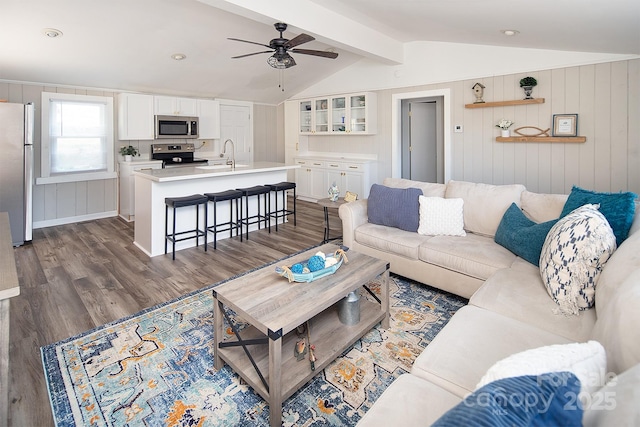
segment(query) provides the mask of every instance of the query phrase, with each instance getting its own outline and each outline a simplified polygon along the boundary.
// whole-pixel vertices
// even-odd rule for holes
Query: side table
[[[333,238],[330,238],[329,212],[329,209],[333,209],[337,210],[341,204],[347,203],[342,196],[336,201],[332,201],[328,198],[318,199],[317,204],[323,207],[324,213],[325,228],[324,229],[324,238],[322,243],[326,243],[332,240],[339,238],[343,236],[337,236]]]

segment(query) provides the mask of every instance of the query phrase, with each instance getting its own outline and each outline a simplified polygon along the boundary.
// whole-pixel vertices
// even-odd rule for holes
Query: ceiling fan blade
[[[271,51],[265,51],[252,53],[243,55],[237,56],[232,57],[231,59],[235,59],[242,58],[259,54],[268,53],[272,53],[273,51],[269,50]]]
[[[285,43],[284,47],[288,49],[302,44],[305,43],[315,40],[315,38],[307,34],[301,34]]]
[[[336,59],[338,57],[338,53],[325,51],[312,50],[304,49],[292,49],[290,52],[298,54],[298,53],[303,54],[316,56],[328,58],[332,59]]]
[[[271,48],[271,46],[261,43],[250,41],[234,38],[228,38],[228,40],[238,41],[241,42],[253,44],[266,47],[269,48]]]

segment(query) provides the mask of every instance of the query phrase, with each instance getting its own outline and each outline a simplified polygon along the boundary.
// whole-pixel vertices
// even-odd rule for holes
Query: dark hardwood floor
[[[323,238],[324,225],[322,208],[313,203],[297,201],[297,227],[291,222],[279,226],[279,232],[262,230],[250,233],[250,240],[242,242],[236,237],[219,241],[217,250],[210,244],[208,252],[204,252],[202,246],[177,252],[175,262],[170,255],[149,258],[133,244],[133,226],[119,218],[111,218],[34,230],[33,243],[14,249],[22,293],[10,300],[9,414],[1,414],[8,426],[19,427],[53,426],[53,422],[40,355],[40,347],[75,335],[211,284],[320,243]],[[332,210],[331,234],[341,234],[341,226],[336,211]]]

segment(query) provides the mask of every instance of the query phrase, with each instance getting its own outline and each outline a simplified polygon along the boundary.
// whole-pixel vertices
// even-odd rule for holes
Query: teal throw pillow
[[[633,221],[635,210],[635,200],[638,196],[634,192],[614,193],[594,192],[574,186],[564,206],[560,218],[564,217],[574,210],[586,204],[599,204],[599,210],[605,217],[613,230],[616,237],[617,247],[627,238]]]
[[[575,427],[582,426],[583,411],[579,398],[580,390],[580,380],[571,372],[554,372],[535,376],[536,375],[505,378],[490,383],[477,390],[447,412],[432,425],[432,427],[453,427],[464,426],[487,427],[537,426],[556,426]]]
[[[558,219],[548,221],[541,223],[537,223],[528,218],[516,204],[512,203],[503,216],[495,235],[494,241],[534,265],[539,266],[539,260],[546,236]]]
[[[417,232],[419,225],[419,196],[423,195],[422,189],[414,188],[408,188],[404,189],[387,187],[379,184],[373,184],[368,198],[367,207],[368,221],[372,223],[401,229],[406,231]]]

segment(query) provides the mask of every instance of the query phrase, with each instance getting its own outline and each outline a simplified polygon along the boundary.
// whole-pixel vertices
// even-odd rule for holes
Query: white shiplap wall
[[[450,175],[452,179],[495,184],[522,183],[531,191],[549,193],[568,193],[573,185],[600,191],[614,191],[628,190],[640,193],[640,61],[636,59],[523,73],[378,91],[378,134],[373,136],[308,136],[309,151],[354,154],[370,153],[378,155],[378,183],[391,174],[391,125],[392,95],[407,92],[416,92],[448,88],[451,92],[451,124],[463,126],[464,133],[452,133],[452,154]],[[587,143],[499,143],[494,140],[500,130],[494,126],[502,117],[516,121],[514,127],[535,126],[544,129],[551,127],[552,114],[578,113],[578,133],[587,138]],[[471,88],[477,81],[485,85],[484,98],[486,102],[519,99],[525,97],[518,81],[526,75],[534,76],[538,82],[532,96],[545,99],[545,104],[474,109],[465,109],[464,104],[473,103],[475,99]],[[297,126],[297,117],[286,116],[286,126]]]

